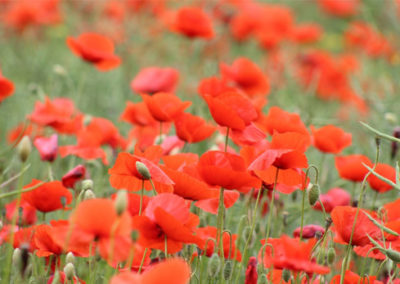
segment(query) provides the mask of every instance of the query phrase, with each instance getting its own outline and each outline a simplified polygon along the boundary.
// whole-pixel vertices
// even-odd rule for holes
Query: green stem
[[[228,126],[225,139],[224,152],[227,152],[227,149],[229,141],[229,135],[230,129]]]
[[[265,241],[268,242],[268,239],[270,235],[270,230],[272,221],[273,209],[274,211],[275,195],[276,188],[279,172],[279,168],[276,168],[276,173],[273,187],[272,196],[269,208],[269,212],[267,228],[266,236]]]
[[[142,187],[140,193],[140,204],[139,211],[139,215],[140,217],[142,213],[143,203],[144,187],[144,180],[142,180]]]
[[[305,203],[306,191],[307,190],[303,189],[302,198],[302,202],[301,217],[300,234],[300,240],[302,240],[303,234],[304,218]]]
[[[220,281],[223,281],[224,277],[223,278],[224,257],[223,240],[224,220],[225,207],[224,204],[224,188],[222,187],[221,186],[220,193],[217,221],[217,235],[218,247],[217,245],[220,255],[221,264],[220,275]]]
[[[145,259],[148,249],[149,248],[145,248],[143,256],[139,267],[138,273],[142,273],[141,272]]]

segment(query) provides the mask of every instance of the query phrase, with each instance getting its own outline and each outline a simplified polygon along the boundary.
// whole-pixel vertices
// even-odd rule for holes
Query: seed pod
[[[73,279],[75,275],[75,268],[73,264],[71,263],[67,263],[64,268],[64,272],[67,279],[69,280],[73,280]]]
[[[93,180],[89,179],[86,179],[82,181],[82,191],[91,190],[93,190]]]
[[[319,198],[320,192],[319,185],[317,184],[313,184],[309,190],[308,193],[309,204],[312,206],[314,206],[318,200]]]
[[[224,269],[224,278],[225,280],[229,280],[231,277],[233,266],[232,267],[232,262],[229,260],[225,262]]]
[[[289,282],[289,281],[291,277],[291,271],[287,269],[283,269],[282,273],[282,277],[285,282]]]
[[[28,136],[24,136],[19,143],[17,147],[17,152],[19,157],[22,162],[25,162],[28,158],[31,152],[32,148],[31,141],[29,137]]]
[[[91,190],[86,190],[84,194],[84,200],[92,199],[96,198],[94,192]]]
[[[331,246],[328,250],[327,255],[327,262],[330,266],[331,265],[334,263],[336,257],[336,253],[334,248],[332,247]]]
[[[114,205],[118,216],[122,215],[126,210],[128,203],[128,198],[127,191],[125,190],[120,190],[119,192],[118,190],[117,196],[114,202]]]
[[[218,255],[219,254],[214,253],[211,258],[208,264],[208,273],[211,278],[215,277],[218,273],[220,269],[220,259]]]
[[[73,253],[71,252],[69,252],[66,256],[66,263],[72,263],[72,265],[75,261],[75,258]]]
[[[151,175],[146,165],[143,163],[139,161],[137,161],[136,164],[136,168],[137,170],[144,180],[147,180],[151,179]]]

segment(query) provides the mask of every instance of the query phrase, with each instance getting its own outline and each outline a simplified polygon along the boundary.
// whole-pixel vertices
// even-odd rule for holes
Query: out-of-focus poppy
[[[320,38],[322,34],[322,30],[321,26],[318,25],[313,23],[308,23],[310,24],[303,24],[297,25],[292,28],[290,38],[294,41],[300,43],[311,43],[316,41]]]
[[[176,12],[175,17],[172,24],[172,30],[176,32],[184,35],[190,38],[195,38],[197,37],[205,39],[210,39],[214,37],[214,33],[211,20],[207,14],[201,9],[196,7],[182,7]]]
[[[86,173],[86,169],[85,166],[81,165],[78,165],[66,173],[62,178],[62,183],[65,187],[70,188],[74,188],[75,184],[75,183],[84,178]]]
[[[160,92],[164,92],[169,93],[174,92],[178,82],[179,78],[179,73],[176,69],[168,67],[164,68],[158,67],[148,67],[141,70],[131,82],[131,88],[134,92],[139,93],[146,93],[151,94]]]
[[[133,193],[128,193],[127,195],[128,199],[128,203],[127,210],[130,214],[132,217],[138,215],[139,215],[140,207],[140,201],[142,197],[142,212],[146,208],[151,198],[148,196],[144,195],[141,197],[140,195]],[[113,194],[112,197],[112,198],[114,201],[117,196],[117,194]]]
[[[162,122],[166,122],[173,121],[177,115],[181,114],[185,109],[191,105],[191,102],[188,101],[182,102],[178,97],[171,93],[160,92],[153,95],[152,96],[144,94],[142,96],[143,100],[151,114],[156,120]]]
[[[58,151],[58,135],[54,134],[49,137],[39,137],[34,140],[34,144],[38,150],[41,158],[41,160],[46,161],[53,162],[55,159],[57,155]]]
[[[244,159],[238,155],[219,151],[209,151],[201,155],[197,168],[201,177],[205,181],[212,186],[220,186],[226,189],[234,189],[246,193],[252,188],[259,188],[261,185],[260,180],[253,176],[247,171]]]
[[[347,146],[351,145],[352,141],[352,137],[351,133],[344,132],[342,129],[337,127],[333,125],[327,125],[321,128],[315,129],[312,125],[311,128],[313,141],[313,145],[322,152],[329,153],[337,154],[341,152]]]
[[[67,40],[67,44],[68,46],[74,54],[82,58],[82,59],[95,65],[98,70],[103,71],[107,71],[117,67],[121,64],[120,58],[114,54],[114,43],[108,38],[102,35],[95,33],[83,33],[76,38],[68,37]]]
[[[213,97],[215,97],[225,92],[231,91],[235,91],[237,89],[236,88],[229,86],[228,83],[227,79],[221,78],[223,79],[220,79],[216,77],[211,77],[201,80],[198,86],[198,91],[201,96],[204,97],[204,95],[210,95]]]
[[[28,203],[39,211],[45,213],[57,210],[66,208],[67,205],[71,203],[72,199],[72,194],[64,187],[60,181],[53,181],[51,182],[47,182],[41,185],[35,189],[22,194],[22,200]],[[26,189],[38,185],[41,181],[34,178],[31,183],[23,187]]]
[[[59,282],[57,284],[59,283],[64,284],[68,283],[69,279],[68,281],[66,274],[62,271],[58,271],[59,277]],[[73,276],[73,283],[76,284],[86,284],[86,282],[80,279],[76,276]],[[49,278],[49,281],[48,279],[47,284],[53,284],[55,275],[51,275]]]
[[[249,259],[246,270],[245,275],[245,280],[244,284],[257,284],[258,279],[257,264],[257,258],[253,256],[252,255]]]
[[[15,127],[8,132],[7,139],[8,143],[17,145],[24,136],[29,136],[33,141],[35,137],[40,137],[43,133],[43,128],[40,126],[35,124],[29,123],[20,123]]]
[[[51,235],[51,231],[52,227],[46,224],[42,224],[37,226],[34,234],[34,238],[33,240],[37,249],[35,252],[38,257],[48,257],[52,255],[58,256],[62,254],[63,252],[62,248],[54,242]]]
[[[347,1],[339,0],[318,0],[318,3],[323,10],[328,13],[337,16],[343,17],[355,15],[358,11],[358,9],[360,5],[360,0],[345,0]]]
[[[176,284],[185,284],[189,283],[191,275],[190,267],[184,260],[177,258],[171,258],[159,263],[152,265],[141,274],[132,272],[124,272],[114,276],[113,277],[110,282],[110,284],[123,284],[132,283],[151,284],[155,283]]]
[[[253,121],[257,119],[258,115],[256,110],[250,100],[243,95],[237,92],[227,92],[219,95],[217,97],[213,97],[209,95],[205,95],[203,96],[207,103],[211,114],[214,119],[219,125],[238,130],[242,130]]]
[[[215,127],[209,124],[207,124],[205,120],[198,116],[193,115],[189,113],[182,113],[176,117],[174,122],[176,130],[176,134],[180,139],[189,143],[196,143],[204,140],[210,137],[215,131]]]
[[[195,206],[201,209],[206,212],[216,215],[218,214],[218,210],[220,202],[220,190],[216,190],[217,194],[216,197],[205,199],[200,200],[195,203]],[[233,206],[239,198],[240,194],[239,192],[235,191],[227,190],[229,191],[224,191],[224,197],[223,201],[224,205],[224,208],[227,209]]]
[[[387,179],[390,180],[394,183],[396,183],[396,172],[395,168],[387,164],[379,163],[378,163],[375,168],[375,172]],[[383,181],[376,176],[372,174],[370,174],[367,180],[372,189],[380,193],[386,192],[392,189],[393,187],[389,184]]]
[[[9,80],[2,75],[1,70],[0,71],[0,103],[6,98],[12,95],[14,91],[14,86],[13,82]]]
[[[317,233],[321,236],[325,233],[325,229],[322,226],[310,224],[311,225],[305,225],[303,228],[302,234],[302,238],[307,239],[311,238],[315,238]],[[297,227],[293,232],[293,237],[298,238],[296,237],[300,237],[300,235],[301,227]]]
[[[343,284],[368,284],[370,283],[375,284],[382,284],[383,282],[376,280],[376,276],[360,276],[354,272],[349,270],[346,270],[344,276]],[[341,275],[336,275],[334,276],[333,276],[330,282],[330,284],[337,284],[341,283]]]
[[[269,82],[267,77],[257,65],[252,62],[246,58],[242,57],[235,60],[231,66],[221,63],[220,67],[221,71],[223,77],[233,82],[235,86],[242,90],[250,96],[261,95],[267,95],[269,91]]]
[[[153,117],[149,111],[145,103],[143,102],[138,103],[127,102],[126,107],[123,113],[121,114],[120,118],[121,120],[132,124],[132,125],[145,126],[153,126],[157,124],[157,122]]]
[[[354,182],[361,182],[365,176],[368,172],[367,168],[363,166],[363,163],[372,168],[372,163],[369,158],[363,155],[355,154],[353,155],[343,156],[339,156],[335,157],[335,165],[340,177]]]
[[[345,206],[350,205],[351,197],[350,193],[349,193],[345,190],[341,188],[332,188],[326,193],[322,194],[319,196],[320,200],[322,203],[326,212],[329,213],[337,206]],[[320,203],[318,201],[314,206],[313,208],[317,210],[322,211],[322,207]]]
[[[37,220],[36,209],[35,207],[31,206],[28,202],[22,201],[19,208],[22,208],[17,210],[16,205],[17,201],[15,200],[11,202],[5,205],[5,216],[10,222],[10,224],[14,217],[15,219],[14,214],[17,214],[16,219],[16,224],[22,226],[27,225],[31,225],[35,224]]]
[[[102,160],[103,164],[108,165],[108,162],[107,157],[105,152],[102,148],[98,147],[81,145],[77,144],[79,145],[75,145],[61,146],[59,148],[59,152],[61,157],[65,157],[69,155],[74,155],[79,157],[85,160],[89,160],[96,159],[100,158]]]
[[[133,228],[140,232],[138,243],[146,247],[162,250],[167,249],[168,253],[175,253],[181,250],[184,243],[194,243],[198,245],[202,244],[203,240],[194,234],[194,231],[199,222],[199,218],[190,212],[188,205],[182,197],[169,193],[162,193],[152,198],[147,205],[142,215],[133,217]]]

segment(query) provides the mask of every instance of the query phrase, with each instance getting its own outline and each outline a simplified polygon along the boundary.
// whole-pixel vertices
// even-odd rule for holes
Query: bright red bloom
[[[344,132],[342,129],[337,127],[333,125],[327,125],[321,128],[316,129],[311,125],[311,129],[313,136],[313,144],[316,148],[322,152],[329,153],[337,154],[341,152],[344,148],[351,145],[352,141],[352,137],[351,133]]]
[[[2,75],[1,70],[0,71],[0,103],[6,98],[12,95],[14,91],[14,83],[9,80]]]
[[[216,196],[208,199],[204,199],[200,200],[195,203],[195,206],[201,209],[206,212],[216,215],[218,214],[220,190],[215,189]],[[224,207],[227,209],[233,206],[239,198],[240,194],[239,192],[235,191],[227,190],[229,191],[224,191]]]
[[[350,193],[349,193],[345,190],[341,188],[331,188],[327,193],[323,194],[320,195],[320,200],[324,206],[326,212],[329,213],[337,206],[345,206],[350,205],[351,197]],[[314,206],[313,208],[317,210],[322,211],[322,209],[321,205],[318,201]]]
[[[266,96],[270,90],[268,78],[257,65],[252,62],[246,58],[242,57],[235,60],[231,66],[221,63],[220,66],[221,72],[224,78],[226,78],[231,81],[240,89],[250,96],[261,95]]]
[[[253,105],[251,101],[243,95],[237,92],[226,92],[214,97],[207,95],[203,96],[207,103],[211,114],[213,118],[219,125],[238,130],[242,130],[253,121],[257,119],[258,115],[256,109]]]
[[[44,224],[36,226],[36,227],[33,240],[37,249],[35,253],[39,257],[47,257],[51,255],[61,255],[63,252],[62,248],[53,241],[51,234],[52,227],[48,225]]]
[[[260,250],[259,259],[263,263],[266,268],[274,267],[274,269],[287,269],[296,272],[304,272],[308,274],[328,274],[330,270],[329,268],[318,264],[316,262],[312,257],[312,250],[318,239],[309,239],[307,243],[303,242],[298,238],[291,238],[286,235],[283,235],[279,238],[269,238],[268,243],[272,245],[273,249],[269,246],[265,247],[264,259],[260,259],[262,255]],[[265,240],[261,240],[262,244],[265,244]]]
[[[190,267],[185,261],[178,258],[170,258],[156,264],[152,265],[141,274],[132,272],[124,272],[119,274],[115,276],[111,279],[110,284],[126,284],[130,283],[151,284],[159,283],[168,284],[185,284],[189,283],[191,275]]]
[[[126,107],[124,111],[121,115],[120,118],[121,120],[132,124],[132,125],[145,126],[153,126],[157,124],[157,122],[153,117],[144,102],[137,103],[127,102]]]
[[[227,79],[220,79],[216,77],[210,77],[202,80],[201,81],[198,86],[198,91],[200,95],[204,98],[205,95],[210,95],[213,97],[215,97],[225,92],[229,92],[236,91],[236,88],[229,86],[228,83]]]
[[[38,150],[41,158],[41,160],[46,161],[53,162],[55,159],[57,155],[58,151],[58,134],[54,134],[47,138],[45,137],[39,137],[34,140],[34,144]]]
[[[77,182],[85,177],[86,172],[86,168],[82,165],[79,165],[77,166],[66,173],[62,178],[62,183],[65,187],[70,188],[74,188],[76,182]]]
[[[72,194],[64,187],[60,181],[54,181],[50,182],[46,182],[35,189],[22,194],[22,200],[28,203],[35,208],[41,212],[45,213],[61,209],[65,209],[66,205],[70,204],[72,200]],[[31,183],[25,186],[24,189],[26,189],[35,186],[42,182],[39,180],[33,179]]]
[[[181,250],[184,243],[194,243],[198,245],[202,244],[203,240],[194,234],[194,231],[199,222],[199,217],[189,212],[188,204],[182,197],[169,193],[162,193],[152,198],[141,216],[135,216],[133,219],[133,228],[139,230],[140,234],[138,243],[146,247],[162,250],[165,250],[165,237],[167,240],[167,247],[168,253],[175,253]]]
[[[322,27],[317,24],[311,23],[309,24],[303,24],[297,25],[293,27],[291,32],[291,36],[290,36],[293,41],[300,43],[311,43],[316,41],[319,40],[322,34]]]
[[[142,97],[148,109],[153,117],[158,121],[163,122],[167,122],[172,121],[188,107],[192,104],[188,101],[182,102],[178,97],[171,93],[160,92],[153,95],[152,96],[143,94]]]
[[[161,92],[168,92],[166,93],[174,92],[178,82],[179,78],[179,73],[176,69],[168,67],[164,68],[158,67],[149,67],[141,70],[131,82],[131,88],[133,92],[140,93],[146,93],[151,94]]]
[[[353,155],[343,156],[339,156],[335,157],[335,165],[338,172],[341,178],[349,180],[355,182],[361,182],[365,176],[368,172],[367,168],[363,166],[363,163],[372,168],[372,163],[369,158],[363,155],[355,154]]]
[[[43,129],[41,126],[35,125],[31,123],[21,123],[14,128],[8,132],[7,140],[9,144],[13,144],[13,142],[16,146],[24,136],[29,136],[33,141],[35,137],[40,137],[43,133]]]
[[[172,25],[172,29],[176,32],[184,35],[190,38],[194,38],[198,37],[206,39],[210,39],[214,37],[214,33],[211,20],[207,14],[201,9],[196,7],[181,7],[176,13],[174,21]]]
[[[348,270],[345,272],[343,284],[383,284],[383,282],[376,280],[376,276],[370,276],[364,277],[366,276],[361,277],[357,274],[352,271]],[[341,280],[341,275],[336,275],[332,277],[330,284],[337,284],[341,283],[340,278]]]
[[[259,180],[255,177],[254,177],[247,171],[244,159],[238,155],[219,151],[209,151],[201,155],[197,168],[201,177],[205,181],[212,186],[220,186],[226,189],[235,189],[241,192],[247,192],[252,188],[259,188],[261,184]]]
[[[319,233],[321,237],[325,233],[325,229],[322,227],[318,225],[315,225],[311,224],[309,225],[305,225],[303,228],[302,234],[302,238],[307,239],[311,238],[315,238],[317,233]],[[296,237],[300,237],[300,235],[301,227],[297,227],[293,232],[293,237],[298,238]]]
[[[360,0],[344,0],[346,1],[340,0],[318,0],[318,3],[324,11],[330,14],[343,17],[355,15],[358,11],[358,9],[360,5]]]
[[[251,257],[250,257],[248,262],[247,267],[245,274],[245,280],[244,284],[257,284],[258,279],[257,264],[257,258],[253,256]]]
[[[176,134],[180,139],[189,143],[196,143],[204,140],[210,137],[215,131],[215,127],[209,124],[207,124],[205,120],[198,116],[193,115],[189,113],[182,113],[176,117],[174,122],[176,130]]]
[[[17,219],[17,225],[21,225],[22,226],[27,225],[31,225],[35,224],[37,220],[36,209],[27,202],[22,201],[19,208],[22,208],[18,210],[16,210],[16,200],[13,201],[5,205],[6,214],[5,216],[10,222],[14,219],[14,214],[17,214],[16,221]],[[22,209],[22,216],[19,215],[21,212]]]
[[[381,180],[376,176],[373,174],[369,175],[369,176],[367,180],[371,188],[376,191],[381,193],[386,192],[392,189],[393,187],[389,184]],[[396,183],[396,172],[395,168],[387,164],[379,163],[378,163],[375,168],[375,172],[384,177],[390,180],[394,183]]]
[[[108,38],[102,35],[94,33],[83,33],[76,38],[68,37],[67,40],[67,44],[68,46],[74,54],[82,58],[82,59],[95,65],[98,70],[103,71],[107,71],[114,68],[118,67],[121,63],[120,58],[114,54],[114,43]]]

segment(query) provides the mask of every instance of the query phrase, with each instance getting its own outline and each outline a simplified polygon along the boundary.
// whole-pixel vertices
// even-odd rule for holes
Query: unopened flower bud
[[[291,274],[290,270],[286,269],[283,269],[282,274],[282,278],[285,282],[289,282],[290,278],[291,278]]]
[[[25,162],[29,156],[31,152],[32,148],[31,142],[29,137],[28,136],[24,136],[19,143],[17,147],[17,152],[19,157],[22,162]]]
[[[229,280],[231,276],[233,267],[232,264],[233,263],[229,260],[225,262],[224,269],[224,278],[225,280]]]
[[[16,248],[15,250],[14,248],[12,259],[13,265],[16,267],[20,267],[22,260],[22,253],[20,248]]]
[[[127,207],[128,203],[128,198],[127,191],[125,190],[122,190],[118,191],[116,198],[114,202],[115,209],[117,213],[118,216],[122,215],[125,211]]]
[[[336,253],[334,248],[332,247],[331,246],[328,250],[327,255],[327,263],[330,265],[332,265],[335,260],[336,256]]]
[[[400,261],[400,252],[390,249],[386,249],[388,250],[385,250],[385,253],[387,257],[397,263],[399,263]]]
[[[258,276],[258,279],[257,284],[268,284],[269,282],[267,276],[264,274],[262,274],[262,276],[261,274],[259,278]]]
[[[394,113],[388,112],[384,114],[384,117],[386,121],[390,123],[395,124],[397,123],[397,117]]]
[[[136,242],[139,236],[139,234],[137,230],[133,230],[131,233],[131,240],[134,242]]]
[[[315,205],[319,198],[320,192],[319,185],[317,184],[313,184],[310,188],[308,192],[309,205],[313,206]]]
[[[83,120],[83,124],[86,126],[92,121],[93,117],[90,115],[85,115]]]
[[[64,271],[65,275],[68,280],[73,280],[73,279],[75,275],[75,269],[74,264],[70,263],[67,263],[64,268]]]
[[[58,75],[60,76],[64,76],[68,73],[67,72],[64,67],[58,64],[55,64],[53,67],[53,72]]]
[[[151,179],[151,175],[146,165],[143,163],[139,161],[137,161],[136,164],[136,168],[137,170],[144,180],[147,180]]]
[[[70,263],[74,264],[75,260],[75,257],[73,253],[71,252],[69,252],[66,256],[66,263]]]
[[[208,265],[208,273],[211,278],[216,276],[218,273],[220,269],[220,259],[217,253],[213,253],[213,255],[212,255]]]
[[[84,200],[92,199],[96,198],[94,192],[91,190],[86,190],[84,194]]]
[[[93,180],[89,179],[86,179],[82,181],[82,191],[91,190],[93,190]]]

